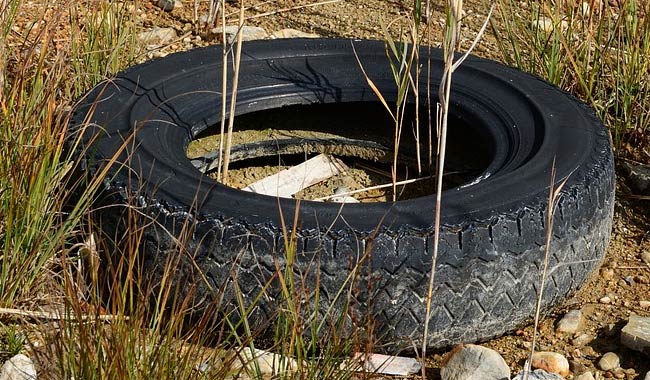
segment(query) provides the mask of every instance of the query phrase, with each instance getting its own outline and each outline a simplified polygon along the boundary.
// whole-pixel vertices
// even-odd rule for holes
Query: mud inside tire
[[[221,47],[215,46],[181,53],[135,66],[94,88],[76,107],[71,122],[72,129],[84,135],[80,149],[91,177],[116,157],[105,182],[104,203],[136,205],[151,221],[144,230],[141,247],[144,268],[154,282],[160,279],[165,262],[176,259],[175,278],[195,297],[197,309],[217,296],[222,307],[208,310],[216,315],[237,316],[235,287],[252,309],[247,317],[253,328],[267,328],[276,316],[280,290],[276,275],[287,264],[281,215],[292,229],[292,216],[297,214],[295,256],[290,273],[305,287],[306,314],[341,321],[350,328],[368,316],[373,321],[375,338],[384,351],[394,352],[421,344],[432,252],[434,201],[432,195],[395,202],[344,205],[319,202],[300,202],[248,193],[219,184],[199,172],[186,156],[186,147],[195,136],[221,120]],[[442,202],[442,226],[431,317],[426,344],[431,348],[488,339],[519,327],[533,317],[545,245],[545,223],[551,167],[555,163],[557,184],[566,179],[554,220],[548,276],[541,301],[546,310],[575,292],[602,260],[609,240],[614,202],[614,174],[612,150],[607,131],[591,109],[567,93],[531,75],[486,59],[471,57],[454,74],[451,98],[452,115],[480,128],[491,155],[486,169],[471,182],[444,191]],[[253,41],[244,44],[236,111],[238,115],[287,106],[329,103],[378,102],[356,62],[353,46],[366,72],[389,102],[395,99],[395,87],[383,42],[327,39]],[[124,213],[113,208],[101,216],[106,233],[114,235],[125,229]],[[421,49],[421,60],[431,59],[431,83],[439,83],[443,60],[440,50]],[[339,296],[341,287],[353,288],[346,300]],[[426,78],[422,75],[420,89],[426,90]]]

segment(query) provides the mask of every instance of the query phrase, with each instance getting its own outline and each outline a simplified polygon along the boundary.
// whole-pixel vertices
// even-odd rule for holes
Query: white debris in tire
[[[347,194],[350,190],[346,187],[339,187],[335,189],[334,194],[337,196],[330,198],[331,203],[332,202],[341,203],[360,203],[360,201],[353,197]]]

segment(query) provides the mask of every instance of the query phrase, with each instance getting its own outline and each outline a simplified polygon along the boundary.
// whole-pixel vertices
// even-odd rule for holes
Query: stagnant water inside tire
[[[228,185],[240,189],[273,174],[301,163],[325,150],[342,161],[350,169],[294,194],[294,198],[313,200],[331,196],[336,192],[349,192],[392,183],[392,158],[395,135],[395,124],[385,108],[378,102],[297,105],[250,113],[238,116],[234,119],[233,147],[260,141],[271,146],[284,139],[337,142],[341,139],[352,139],[361,144],[350,143],[333,149],[318,148],[317,144],[297,144],[291,152],[259,157],[252,152],[251,157],[231,162],[229,169]],[[424,106],[420,114],[420,166],[418,170],[415,111],[414,105],[409,105],[406,110],[400,139],[397,170],[397,181],[420,179],[412,183],[396,186],[396,199],[403,200],[434,194],[435,186],[434,171],[437,141],[435,127],[429,132],[429,114]],[[444,185],[447,189],[470,183],[486,169],[492,159],[492,144],[485,129],[459,115],[451,114],[449,120]],[[218,151],[220,139],[220,125],[211,127],[194,138],[187,150],[188,159],[196,159]],[[386,187],[360,192],[350,195],[361,202],[380,202],[393,200],[393,186]],[[381,145],[384,149],[379,156],[376,149],[368,149],[365,142]],[[206,173],[216,180],[216,170]],[[430,154],[430,144],[433,150]]]

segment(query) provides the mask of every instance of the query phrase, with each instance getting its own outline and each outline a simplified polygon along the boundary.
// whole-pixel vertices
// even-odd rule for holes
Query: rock
[[[35,380],[37,377],[36,371],[33,363],[28,357],[22,354],[18,354],[9,359],[0,369],[0,380]]]
[[[593,336],[589,334],[583,333],[571,340],[572,345],[573,345],[577,347],[581,347],[585,346],[591,342],[594,338]]]
[[[157,4],[159,8],[167,12],[173,11],[175,9],[182,8],[182,4],[181,1],[177,0],[159,0]]]
[[[609,296],[604,296],[599,299],[599,302],[603,304],[610,304],[611,302],[611,297]]]
[[[615,274],[614,269],[610,268],[602,268],[600,271],[600,275],[604,280],[608,280],[608,281],[613,279]]]
[[[137,38],[142,44],[147,45],[164,45],[168,43],[177,38],[176,31],[172,28],[165,28],[155,27],[149,30],[137,34]]]
[[[612,352],[607,352],[602,356],[598,362],[598,367],[604,371],[607,371],[615,369],[620,367],[620,357],[616,353]]]
[[[567,359],[562,355],[558,353],[546,351],[539,352],[535,352],[533,355],[531,364],[533,368],[540,369],[549,372],[555,373],[560,375],[564,377],[569,374],[569,364]]]
[[[241,30],[242,36],[242,41],[246,41],[264,39],[268,37],[266,30],[260,27],[250,26],[243,26]],[[211,33],[217,35],[218,38],[225,30],[227,42],[231,44],[237,42],[237,34],[240,28],[236,25],[231,25],[224,28],[220,27],[211,29]]]
[[[510,369],[499,353],[491,349],[476,345],[469,344],[456,346],[446,357],[440,372],[441,380],[506,380],[510,379]]]
[[[639,195],[650,195],[650,166],[629,161],[622,161],[620,165],[625,176],[628,184],[633,193]]]
[[[650,352],[650,317],[643,317],[632,314],[629,318],[627,325],[621,331],[621,343],[631,349],[649,354]]]
[[[559,24],[554,22],[551,18],[541,16],[534,22],[533,26],[538,30],[542,31],[546,33],[550,33],[554,31]],[[563,31],[568,29],[568,22],[562,19],[559,23],[560,30]]]
[[[574,380],[595,380],[594,375],[589,371],[587,371],[575,377],[574,376]]]
[[[569,363],[569,367],[571,372],[575,374],[581,374],[587,371],[587,367],[583,364],[576,360],[570,360]]]
[[[650,283],[650,281],[647,276],[641,275],[637,275],[633,277],[633,280],[637,283],[643,284],[647,284]]]
[[[644,379],[645,380],[650,380],[650,371],[648,371],[645,376]]]
[[[641,253],[641,257],[642,261],[647,265],[650,265],[650,251],[645,251]]]
[[[548,372],[541,369],[538,369],[528,373],[528,380],[564,380],[564,377],[557,374]],[[512,380],[524,380],[524,372],[522,371],[515,376]]]
[[[557,332],[572,334],[575,334],[581,327],[583,323],[583,315],[581,310],[570,310],[558,323],[556,329]]]
[[[256,349],[252,350],[248,347],[241,349],[239,357],[233,364],[233,369],[244,368],[249,374],[256,375],[258,374],[282,377],[293,372],[298,368],[298,364],[294,359],[267,351]]]
[[[295,29],[288,28],[276,31],[271,34],[271,37],[276,39],[283,38],[316,38],[321,37],[317,34],[312,33],[308,33]]]
[[[641,300],[640,302],[639,300],[639,306],[643,308],[646,308],[650,307],[650,301],[645,300]]]

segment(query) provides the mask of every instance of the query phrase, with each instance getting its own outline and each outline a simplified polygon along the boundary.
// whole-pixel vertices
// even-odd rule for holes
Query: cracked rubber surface
[[[533,316],[544,252],[546,210],[551,166],[555,157],[558,183],[568,176],[554,221],[549,273],[543,293],[543,306],[546,310],[575,292],[602,260],[609,240],[614,201],[613,157],[608,133],[591,109],[568,94],[528,74],[488,60],[470,57],[453,76],[451,112],[481,130],[493,157],[486,171],[474,182],[445,192],[442,201],[442,228],[428,341],[429,348],[487,339],[519,327]],[[185,292],[194,294],[196,303],[217,298],[222,302],[215,318],[235,312],[234,277],[248,305],[269,284],[248,317],[253,328],[266,328],[275,317],[280,299],[276,271],[287,265],[279,208],[290,223],[295,212],[295,201],[247,193],[219,185],[196,170],[184,154],[191,138],[220,120],[220,46],[176,54],[133,67],[93,89],[75,110],[71,123],[78,131],[86,119],[91,124],[84,129],[85,161],[91,176],[119,151],[106,183],[105,202],[126,205],[127,199],[154,222],[146,224],[141,246],[145,270],[155,282],[165,260],[177,260],[175,273]],[[387,352],[421,344],[432,250],[433,196],[391,203],[345,204],[302,202],[299,206],[294,277],[309,297],[304,314],[336,319],[341,313],[348,329],[369,315],[374,322],[374,333]],[[393,82],[382,42],[316,39],[249,42],[243,46],[237,114],[299,104],[377,101],[360,70],[352,50],[353,42],[363,67],[388,100],[395,99]],[[108,234],[121,234],[127,221],[117,206],[102,213],[103,227]],[[432,49],[432,83],[438,83],[441,73],[441,52]],[[182,245],[170,236],[183,234]],[[429,56],[424,48],[419,57]]]

